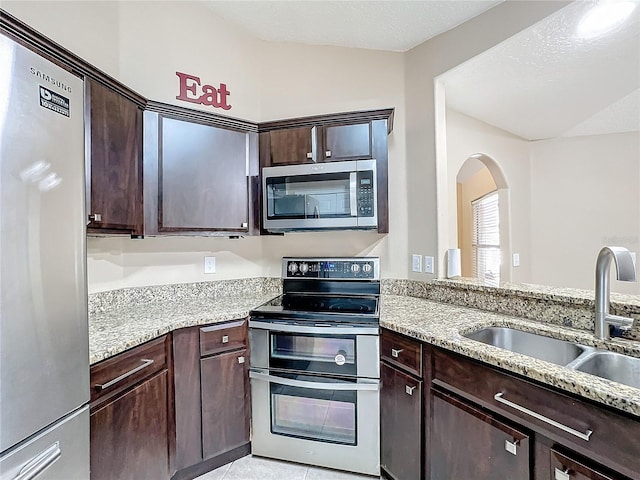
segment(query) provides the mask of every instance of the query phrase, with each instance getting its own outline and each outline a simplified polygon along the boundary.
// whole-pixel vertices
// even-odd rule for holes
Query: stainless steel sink
[[[576,370],[591,374],[636,388],[640,388],[640,358],[631,357],[623,354],[599,350],[587,354],[571,366]]]
[[[590,348],[581,345],[536,334],[505,327],[489,327],[464,335],[470,339],[549,362],[559,365],[565,366],[577,358]]]

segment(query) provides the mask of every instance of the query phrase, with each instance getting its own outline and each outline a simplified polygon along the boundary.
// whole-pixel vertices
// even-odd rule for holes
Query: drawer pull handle
[[[224,335],[222,338],[222,343],[225,344],[229,342],[229,339],[228,335]]]
[[[407,394],[412,396],[413,394],[414,389],[415,391],[416,386],[411,386],[405,385],[405,391]]]
[[[587,430],[586,433],[583,433],[533,411],[519,405],[503,398],[503,393],[499,392],[494,395],[494,399],[498,402],[504,404],[553,426],[584,440],[588,442],[593,430]]]
[[[154,363],[154,359],[141,359],[142,364],[140,366],[136,367],[129,371],[115,378],[104,384],[97,384],[95,387],[100,390],[104,390],[110,387],[145,368]]]
[[[14,480],[31,480],[37,477],[50,467],[61,457],[61,450],[58,442],[55,443],[29,461],[20,471]]]
[[[399,357],[399,354],[405,349],[393,349],[392,347],[391,352],[392,357],[397,358]]]
[[[555,468],[555,472],[554,479],[557,480],[570,480],[570,472],[568,469],[562,470],[558,469],[560,468]]]
[[[238,363],[240,364],[244,364],[245,362],[245,357],[243,356],[239,356],[238,359]]]
[[[516,456],[517,456],[517,449],[519,441],[518,440],[514,440],[513,442],[508,441],[510,440],[505,440],[505,450],[510,453]]]

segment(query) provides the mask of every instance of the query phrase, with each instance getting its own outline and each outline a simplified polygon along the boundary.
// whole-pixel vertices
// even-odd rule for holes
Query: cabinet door
[[[160,117],[160,149],[158,161],[158,232],[204,231],[248,231],[249,199],[248,172],[249,138],[248,133],[169,118]]]
[[[432,389],[430,455],[431,479],[458,479],[493,480],[497,479],[530,480],[530,443],[527,435],[505,424],[488,414],[447,394]]]
[[[90,189],[87,193],[88,208],[87,213],[93,219],[88,226],[89,231],[101,231],[129,233],[135,235],[143,235],[142,180],[142,112],[135,103],[94,81],[86,77],[88,123],[86,133],[89,146],[88,152],[87,171],[88,179],[87,184]]]
[[[246,349],[213,356],[201,360],[202,429],[203,451],[203,458],[210,458],[226,452],[249,442],[250,407],[249,400],[249,388],[246,353]]]
[[[369,122],[359,124],[327,126],[323,127],[324,147],[322,153],[323,161],[345,161],[367,159],[372,159],[371,124]]]
[[[382,388],[380,397],[381,407],[381,466],[396,480],[420,480],[421,476],[421,450],[422,382],[383,363],[381,369]]]
[[[611,476],[595,469],[578,460],[570,458],[559,452],[551,449],[550,476],[550,480],[624,480],[629,478],[618,474]]]
[[[269,152],[264,166],[273,166],[295,164],[314,163],[317,159],[317,146],[316,137],[317,127],[298,127],[269,131]]]
[[[168,374],[166,370],[95,411],[90,417],[90,456],[91,480],[138,480],[146,478],[160,480],[169,478],[168,453]]]

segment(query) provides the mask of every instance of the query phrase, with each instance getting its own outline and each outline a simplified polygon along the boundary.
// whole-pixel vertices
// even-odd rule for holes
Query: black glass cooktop
[[[329,321],[346,321],[353,319],[377,320],[378,312],[378,298],[374,296],[344,296],[330,295],[332,296],[288,293],[275,298],[257,308],[251,312],[251,316],[258,316],[292,318],[311,318],[315,320],[325,318]]]

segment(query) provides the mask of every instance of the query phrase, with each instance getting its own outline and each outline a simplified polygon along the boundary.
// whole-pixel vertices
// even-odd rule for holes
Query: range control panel
[[[379,280],[379,258],[375,257],[331,258],[292,258],[284,257],[283,264],[282,279],[302,278],[317,279],[352,280]]]

